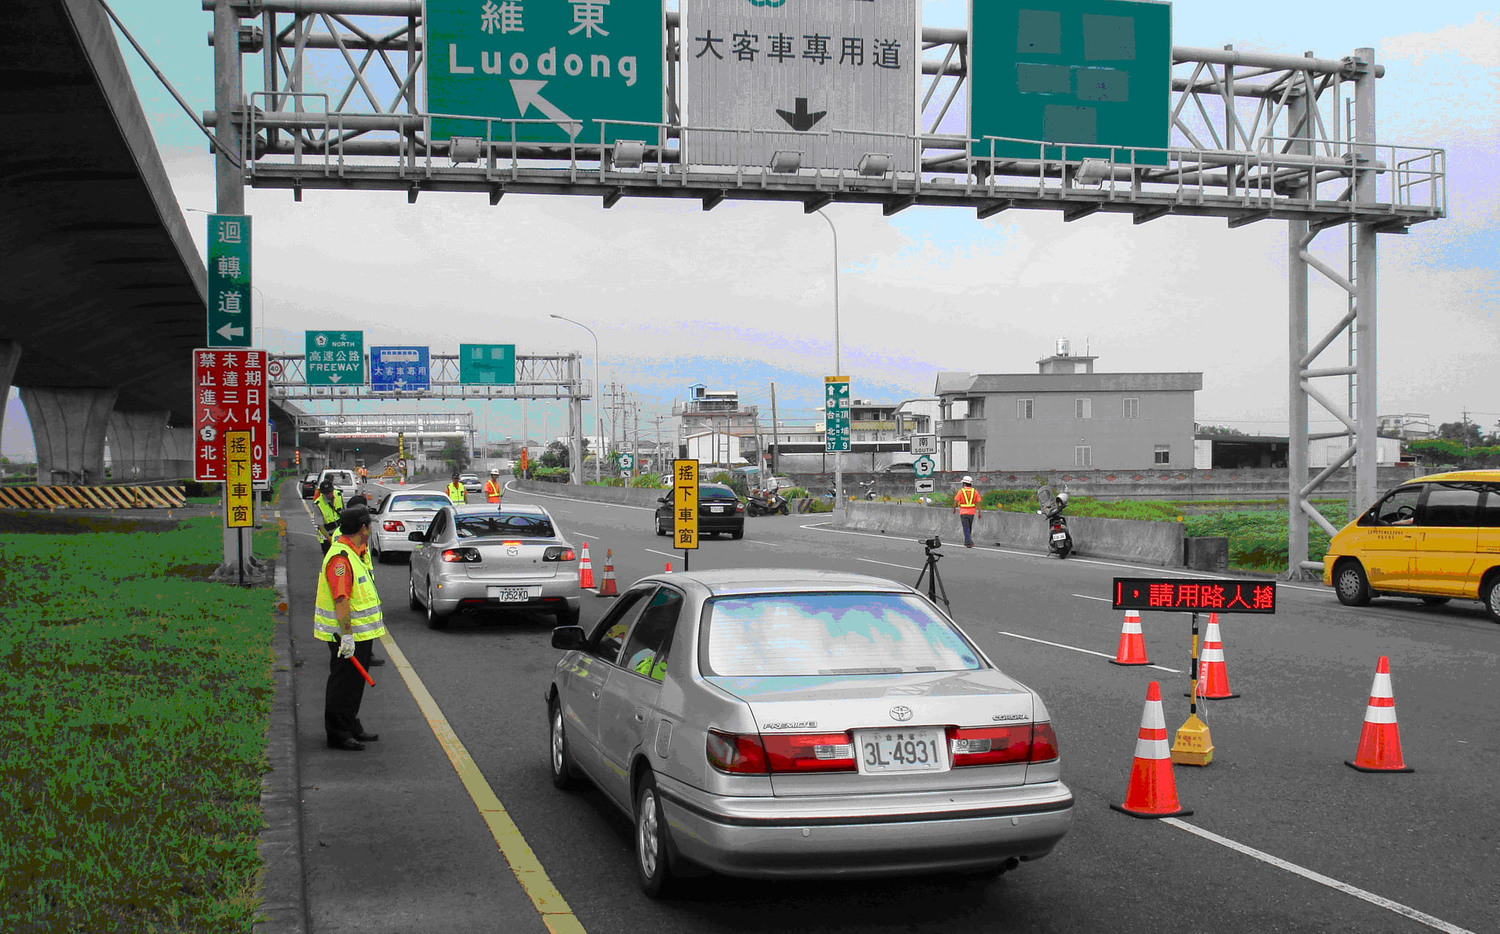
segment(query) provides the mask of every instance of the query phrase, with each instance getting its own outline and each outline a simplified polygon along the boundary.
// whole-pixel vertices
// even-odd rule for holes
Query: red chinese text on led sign
[[[1115,578],[1113,608],[1122,609],[1190,612],[1206,611],[1224,613],[1275,613],[1276,591],[1275,582],[1223,580],[1147,579]]]
[[[265,472],[268,414],[266,355],[261,350],[197,349],[193,352],[194,476],[197,481],[223,481],[228,477],[224,459],[225,433],[231,431],[250,432],[251,478],[255,481],[267,479]]]

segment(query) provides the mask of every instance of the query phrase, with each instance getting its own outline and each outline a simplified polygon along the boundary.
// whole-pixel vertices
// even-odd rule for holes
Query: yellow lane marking
[[[538,859],[446,719],[444,715],[407,659],[397,646],[392,636],[388,633],[380,638],[392,662],[400,673],[437,739],[487,825],[503,856],[551,934],[585,934],[585,930],[562,895],[551,881]]]

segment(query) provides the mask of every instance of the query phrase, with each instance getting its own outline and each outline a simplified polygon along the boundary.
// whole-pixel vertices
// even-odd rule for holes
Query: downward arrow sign
[[[336,383],[340,381],[341,377],[337,374],[332,374],[329,378],[331,382]]]
[[[540,91],[547,85],[547,81],[513,79],[510,81],[517,104],[518,116],[524,118],[533,106],[568,134],[571,140],[576,140],[583,128],[581,123],[571,118],[555,105],[541,97]]]
[[[229,324],[226,324],[215,332],[222,337],[227,340],[233,337],[243,336],[246,330],[242,327],[234,327]]]
[[[806,98],[799,97],[795,99],[796,109],[794,113],[778,109],[777,113],[795,130],[801,132],[809,130],[815,125],[826,115],[826,111],[821,111],[814,113],[809,113]]]

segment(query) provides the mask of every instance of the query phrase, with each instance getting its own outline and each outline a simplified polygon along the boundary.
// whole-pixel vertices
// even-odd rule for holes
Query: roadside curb
[[[306,907],[302,817],[300,794],[300,766],[297,754],[297,718],[293,664],[291,616],[287,578],[286,541],[274,572],[277,601],[272,642],[275,694],[269,718],[267,750],[268,772],[262,777],[261,804],[265,825],[260,835],[258,847],[263,866],[258,894],[260,902],[253,930],[259,934],[305,934],[309,927]]]

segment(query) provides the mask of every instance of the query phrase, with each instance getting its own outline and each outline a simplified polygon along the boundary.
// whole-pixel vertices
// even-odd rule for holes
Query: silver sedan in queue
[[[1049,853],[1069,828],[1074,796],[1061,780],[1058,743],[1047,709],[1036,692],[997,669],[950,617],[912,587],[874,577],[796,569],[754,569],[652,575],[631,586],[590,631],[576,626],[555,629],[552,645],[563,650],[546,695],[553,783],[563,789],[586,777],[632,820],[637,878],[646,894],[660,897],[680,875],[706,869],[734,876],[765,878],[863,877],[949,871],[996,875]]]
[[[471,505],[448,504],[436,513],[425,533],[412,533],[410,537],[418,546],[412,555],[409,578],[409,604],[413,610],[424,610],[429,627],[445,629],[453,613],[463,609],[498,608],[538,609],[555,614],[559,625],[576,625],[581,610],[577,554],[543,506],[484,503]]]
[[[385,561],[388,555],[413,553],[416,546],[409,536],[414,532],[425,533],[437,511],[448,505],[450,501],[441,492],[433,491],[412,490],[391,492],[381,499],[372,514],[370,549],[376,561]]]

